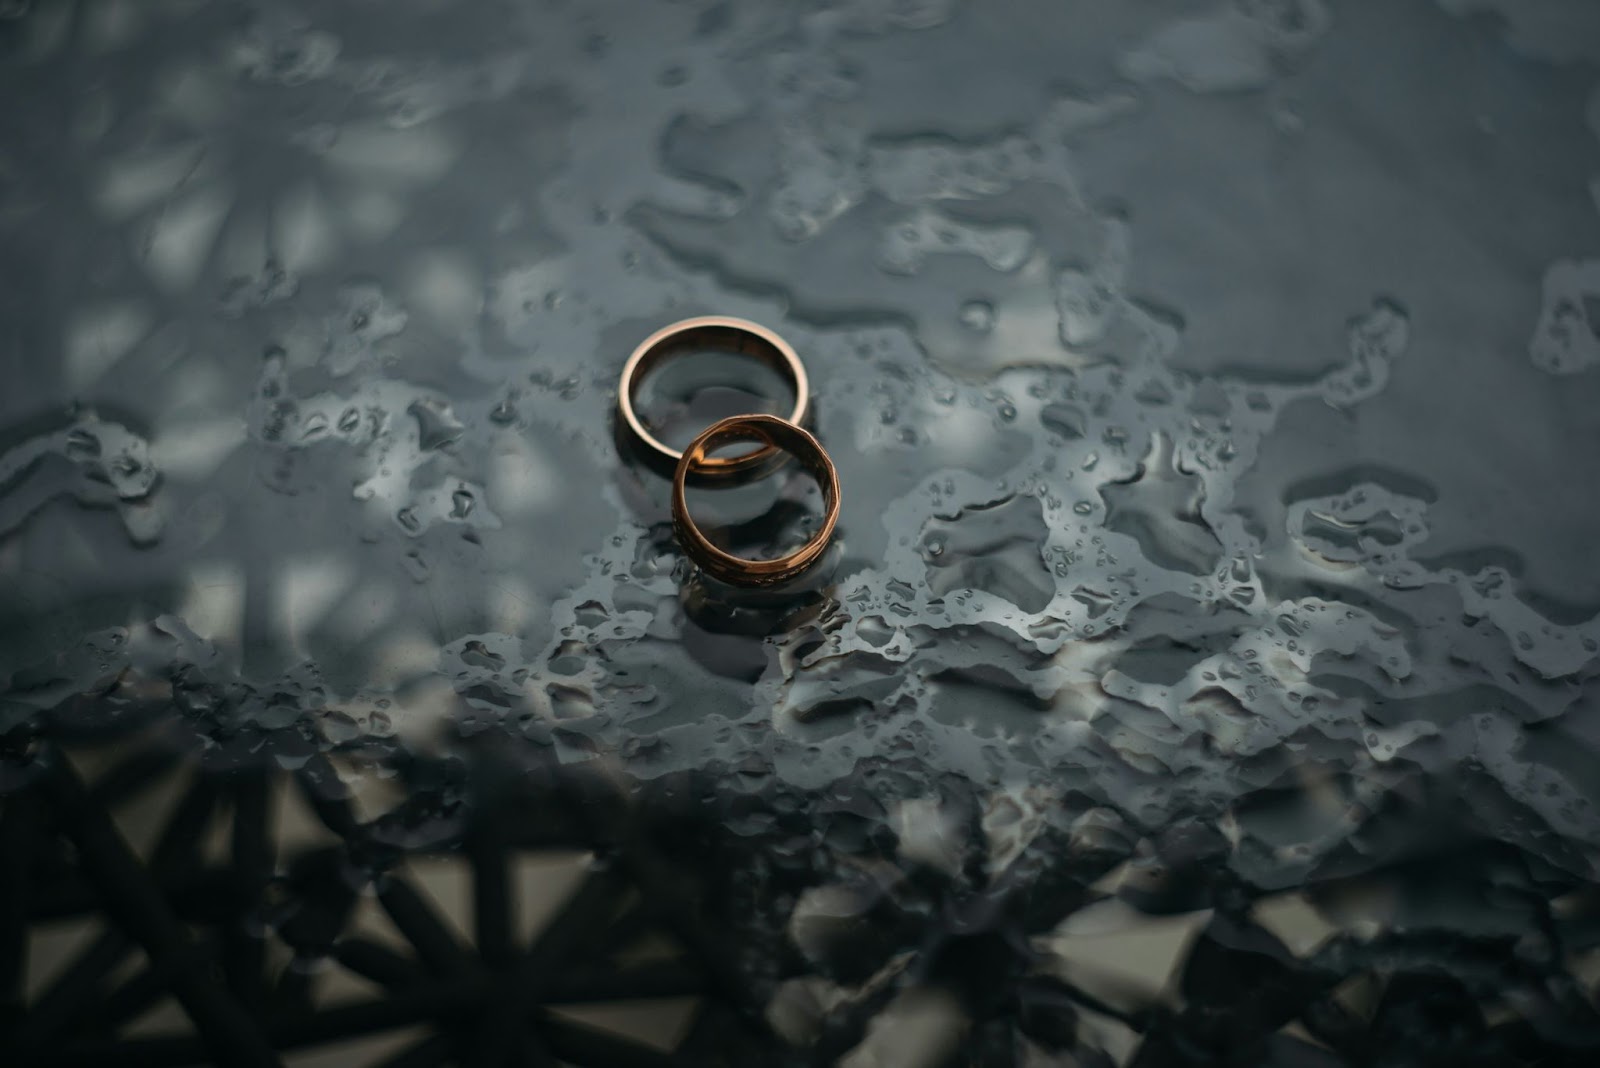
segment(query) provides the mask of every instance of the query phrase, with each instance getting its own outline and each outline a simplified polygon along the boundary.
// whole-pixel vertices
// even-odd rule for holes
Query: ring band
[[[772,368],[789,382],[795,392],[795,403],[787,421],[796,426],[804,421],[809,403],[809,381],[795,350],[776,333],[755,323],[734,317],[709,316],[683,320],[654,332],[634,350],[623,369],[618,392],[618,408],[621,418],[636,439],[662,464],[680,464],[684,453],[668,446],[646,428],[635,407],[636,393],[647,372],[679,353],[696,349],[712,349],[748,356]],[[720,480],[767,465],[778,450],[770,444],[737,457],[704,457],[694,468],[695,479]]]
[[[681,455],[673,477],[672,512],[674,532],[687,555],[707,573],[731,585],[750,587],[777,585],[801,574],[822,557],[834,532],[840,509],[839,479],[834,464],[817,439],[803,428],[775,416],[761,414],[729,417],[714,424],[696,438]],[[783,451],[795,457],[817,481],[824,499],[825,515],[821,527],[805,545],[787,556],[770,560],[753,560],[735,556],[712,545],[688,514],[685,488],[691,471],[707,463],[709,451],[719,446],[740,441],[764,442],[765,451]]]

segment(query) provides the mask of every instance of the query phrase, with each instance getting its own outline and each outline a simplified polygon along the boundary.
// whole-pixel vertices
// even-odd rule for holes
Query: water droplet
[[[411,550],[404,558],[404,565],[414,581],[420,583],[425,581],[430,577],[431,567],[418,550]]]
[[[577,606],[574,612],[575,622],[580,626],[592,629],[600,626],[610,619],[610,614],[604,605],[597,601],[591,600]]]
[[[513,397],[508,395],[498,402],[488,415],[491,421],[499,425],[508,425],[514,421],[517,413]]]
[[[1153,406],[1163,406],[1169,404],[1172,399],[1172,393],[1166,382],[1153,377],[1135,392],[1135,399],[1141,403]]]
[[[99,438],[91,432],[80,427],[72,430],[68,433],[66,441],[67,456],[76,460],[92,459],[101,455],[101,444]]]
[[[494,652],[481,640],[470,640],[463,645],[461,655],[462,662],[471,666],[496,671],[504,667],[506,661],[504,657]]]
[[[1086,417],[1082,411],[1072,406],[1063,404],[1051,404],[1043,407],[1040,412],[1040,421],[1046,430],[1069,440],[1078,439],[1084,436]]]
[[[444,448],[459,439],[466,428],[456,419],[448,404],[426,400],[419,400],[412,403],[408,410],[416,419],[419,427],[419,446],[424,450],[435,450]]]
[[[989,333],[995,325],[996,315],[993,305],[987,301],[975,299],[962,304],[959,311],[959,320],[963,326],[977,333]]]

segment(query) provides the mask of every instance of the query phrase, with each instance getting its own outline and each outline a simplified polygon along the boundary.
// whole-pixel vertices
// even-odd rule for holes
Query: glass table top
[[[0,0],[0,1041],[34,1064],[1331,1065],[1586,1063],[1600,1044],[1600,564],[1600,6],[1580,0],[815,0],[328,0]],[[814,391],[810,425],[840,472],[841,520],[823,564],[781,590],[739,590],[700,575],[673,540],[667,478],[640,459],[615,420],[618,373],[635,344],[669,322],[711,313],[758,321],[796,347]],[[717,415],[789,409],[783,381],[750,362],[707,353],[653,374],[644,412],[678,448]],[[745,553],[775,553],[819,522],[817,490],[795,465],[743,486],[691,495],[703,523]]]

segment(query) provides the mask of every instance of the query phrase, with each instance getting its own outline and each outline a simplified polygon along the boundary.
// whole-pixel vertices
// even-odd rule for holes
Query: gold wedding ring
[[[840,511],[840,491],[836,467],[815,437],[794,423],[772,415],[757,414],[724,418],[700,434],[681,454],[674,473],[672,500],[673,529],[680,544],[691,559],[708,574],[731,585],[750,587],[777,585],[800,575],[822,557],[832,536]],[[714,546],[700,530],[687,510],[686,485],[692,472],[716,461],[708,453],[721,445],[749,441],[762,442],[764,453],[782,451],[796,458],[817,481],[824,499],[825,513],[821,527],[802,547],[787,556],[769,560],[753,560],[735,556]]]
[[[786,421],[798,427],[806,418],[810,392],[808,378],[794,349],[773,331],[750,321],[731,317],[709,316],[683,320],[654,332],[634,350],[623,369],[618,394],[618,412],[628,429],[658,465],[680,464],[684,453],[667,445],[646,427],[635,407],[640,384],[649,371],[678,355],[713,350],[747,356],[769,367],[785,378],[794,390],[795,404]],[[778,448],[770,444],[736,457],[703,457],[692,472],[696,480],[717,481],[765,467],[775,458]]]

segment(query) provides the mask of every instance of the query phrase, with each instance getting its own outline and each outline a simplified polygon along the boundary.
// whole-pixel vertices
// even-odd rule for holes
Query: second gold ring
[[[731,585],[754,587],[777,585],[800,575],[822,558],[833,535],[840,511],[840,489],[836,468],[824,448],[811,433],[792,423],[769,414],[730,417],[712,425],[689,445],[678,462],[673,481],[672,512],[674,532],[685,553],[708,574]],[[818,483],[826,509],[819,529],[797,550],[777,559],[749,559],[731,554],[711,544],[688,512],[686,485],[692,471],[709,460],[709,453],[720,446],[747,441],[761,442],[767,450],[780,450],[796,458]]]

